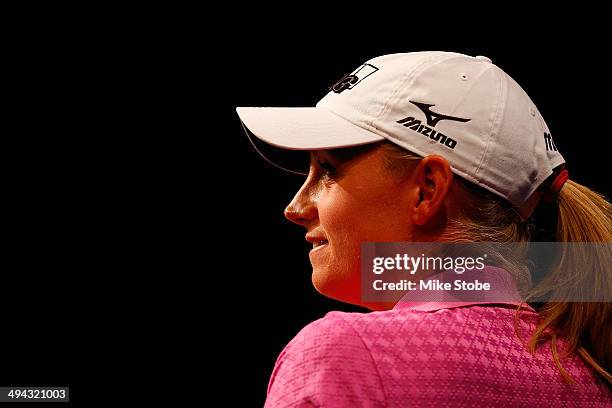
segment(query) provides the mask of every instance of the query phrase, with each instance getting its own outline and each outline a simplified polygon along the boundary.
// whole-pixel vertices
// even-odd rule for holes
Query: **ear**
[[[453,179],[453,175],[448,161],[441,156],[437,155],[431,155],[422,159],[417,166],[414,173],[417,197],[413,210],[413,222],[417,225],[424,225],[434,217],[441,209],[448,192],[452,184]]]

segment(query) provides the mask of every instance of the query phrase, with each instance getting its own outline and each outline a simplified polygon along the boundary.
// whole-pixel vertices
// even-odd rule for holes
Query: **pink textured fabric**
[[[549,344],[544,345],[532,356],[523,344],[535,327],[537,315],[531,308],[521,311],[518,327],[521,338],[517,336],[514,326],[516,307],[513,301],[488,305],[464,303],[410,303],[402,300],[390,311],[363,313],[332,312],[305,327],[285,348],[278,358],[268,386],[267,407],[471,407],[475,406],[516,407],[612,407],[611,393],[603,382],[574,354],[562,360],[563,365],[577,383],[572,386],[565,383],[552,358]],[[496,290],[506,291],[511,300],[513,288],[504,287]]]

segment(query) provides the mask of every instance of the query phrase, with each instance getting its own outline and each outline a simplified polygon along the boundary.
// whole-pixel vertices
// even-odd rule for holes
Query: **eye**
[[[336,169],[328,162],[324,162],[319,159],[317,159],[317,161],[318,165],[322,168],[325,174],[326,175],[330,176],[334,176],[336,173]]]

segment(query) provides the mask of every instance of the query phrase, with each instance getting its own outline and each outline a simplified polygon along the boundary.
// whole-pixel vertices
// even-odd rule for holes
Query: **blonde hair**
[[[459,177],[455,177],[452,189],[452,194],[460,194],[463,204],[460,216],[450,221],[442,239],[449,242],[513,242],[546,241],[569,242],[612,242],[612,206],[603,196],[571,180],[567,181],[561,189],[555,203],[541,203],[529,222],[524,221],[510,203],[496,195]],[[603,302],[568,302],[547,302],[538,310],[539,322],[528,342],[528,348],[533,354],[542,342],[550,340],[553,360],[567,382],[574,382],[562,365],[557,345],[560,337],[567,342],[566,354],[575,352],[610,384],[611,380],[612,354],[611,340],[612,336],[612,304]],[[542,281],[532,289],[530,295],[536,297],[554,286],[555,299],[575,299],[581,290],[574,276],[563,276],[571,271],[584,270],[588,277],[601,293],[612,293],[612,276],[609,272],[610,253],[606,251],[599,252],[585,259],[578,259],[570,254],[566,244]],[[386,149],[386,167],[393,171],[402,171],[422,158],[390,142],[382,142],[382,146]],[[508,269],[517,268],[508,261],[505,265]],[[514,275],[520,277],[523,270],[515,270]],[[548,180],[541,187],[546,188],[552,180]]]

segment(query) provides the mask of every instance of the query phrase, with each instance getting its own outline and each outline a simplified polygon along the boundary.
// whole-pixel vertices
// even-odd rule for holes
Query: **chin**
[[[356,305],[360,305],[360,293],[359,280],[352,282],[328,270],[328,268],[319,268],[313,267],[312,280],[312,284],[319,293],[329,298],[343,302]]]

